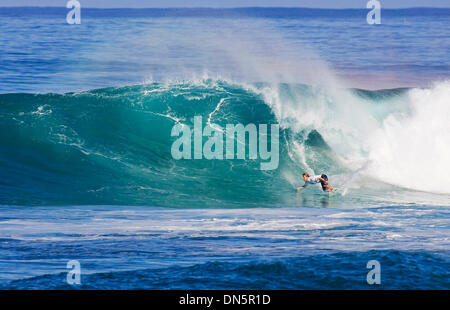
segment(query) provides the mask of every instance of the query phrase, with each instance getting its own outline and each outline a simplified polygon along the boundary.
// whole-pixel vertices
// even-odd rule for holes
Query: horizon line
[[[214,9],[227,9],[231,10],[236,9],[256,9],[254,8],[263,9],[303,9],[326,10],[369,10],[366,8],[327,8],[308,7],[292,6],[256,6],[234,7],[210,7],[206,6],[184,7],[183,6],[177,7],[107,7],[90,7],[82,6],[82,8],[89,9],[99,9],[103,10],[116,9],[129,9],[133,10],[150,9]],[[398,10],[421,9],[450,9],[450,7],[437,7],[420,6],[416,7],[410,7],[388,8],[381,8],[384,10]],[[0,8],[62,8],[66,9],[66,6],[7,6],[1,6],[0,4]]]

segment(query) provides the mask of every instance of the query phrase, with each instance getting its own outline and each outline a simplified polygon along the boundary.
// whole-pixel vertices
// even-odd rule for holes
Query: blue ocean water
[[[450,9],[382,10],[381,25],[366,24],[367,10],[336,10],[255,8],[233,9],[82,9],[82,25],[67,25],[65,8],[0,8],[0,285],[4,289],[344,289],[450,289],[449,272],[450,155],[449,98]],[[194,116],[202,116],[204,124],[280,124],[280,156],[277,170],[260,171],[260,160],[174,160],[171,155],[171,129],[177,123],[192,126]],[[331,185],[339,189],[338,194],[324,194],[318,186],[296,193],[302,171],[328,174]],[[69,285],[66,281],[68,260],[79,260],[82,272],[82,285]],[[381,262],[381,285],[368,285],[366,278],[370,259]]]

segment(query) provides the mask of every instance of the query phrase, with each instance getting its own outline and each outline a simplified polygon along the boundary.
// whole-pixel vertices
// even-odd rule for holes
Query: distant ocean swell
[[[364,253],[355,252],[308,256],[242,263],[220,262],[210,262],[183,267],[179,266],[172,266],[168,268],[155,268],[125,271],[102,272],[83,275],[82,279],[83,283],[79,286],[75,287],[65,283],[66,272],[54,274],[49,274],[13,281],[7,284],[7,289],[38,289],[44,287],[48,289],[184,289],[241,289],[383,289],[439,289],[445,289],[450,286],[446,275],[449,265],[448,257],[429,253],[389,250],[387,251],[371,251]],[[384,266],[382,279],[380,285],[369,286],[365,281],[367,269],[362,268],[371,257],[377,257]]]

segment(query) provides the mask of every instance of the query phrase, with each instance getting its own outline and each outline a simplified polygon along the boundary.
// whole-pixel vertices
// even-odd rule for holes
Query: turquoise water
[[[205,10],[83,10],[82,25],[70,26],[65,23],[66,9],[0,8],[0,177],[0,288],[25,289],[81,288],[86,289],[166,288],[197,289],[230,288],[280,289],[333,288],[448,289],[450,182],[449,112],[450,84],[448,80],[450,38],[449,9],[385,10],[382,25],[370,26],[365,21],[366,10],[294,10],[272,9]],[[173,125],[193,126],[194,116],[202,116],[203,124],[280,124],[279,166],[273,170],[260,171],[261,160],[174,160],[171,153]],[[337,194],[324,194],[317,185],[297,193],[303,171],[327,174]],[[82,267],[82,286],[71,286],[65,283],[68,260],[79,260]],[[373,287],[366,283],[367,261],[379,260],[382,267],[382,285]]]
[[[64,94],[0,94],[2,145],[6,146],[1,153],[4,175],[1,186],[1,198],[4,205],[143,205],[184,208],[314,206],[345,208],[406,204],[449,205],[450,197],[445,193],[447,176],[434,176],[444,180],[435,184],[417,180],[423,166],[403,168],[395,155],[389,158],[379,151],[378,133],[389,142],[396,143],[404,133],[386,125],[386,119],[397,113],[408,113],[409,104],[415,91],[422,95],[422,90],[359,91],[355,90],[338,90],[328,94],[326,89],[290,84],[261,84],[245,86],[220,81],[205,80],[197,82],[173,83],[158,83]],[[249,160],[248,149],[246,159],[218,160],[173,160],[170,148],[177,138],[170,135],[172,127],[179,123],[192,127],[194,116],[202,116],[204,127],[208,121],[225,128],[226,124],[281,124],[278,169],[260,170],[261,159]],[[338,194],[327,196],[317,187],[308,189],[308,194],[295,192],[294,188],[302,184],[300,177],[303,171],[320,173],[325,172],[330,176],[330,183],[339,189]],[[356,106],[360,117],[354,124],[360,126],[357,134],[346,125],[347,109]],[[319,123],[301,125],[303,114],[324,119]],[[422,147],[417,148],[408,141],[403,141],[404,150],[422,151]],[[447,96],[449,87],[444,83],[444,95],[438,88],[434,90],[438,99]],[[402,172],[401,178],[388,174],[392,168]],[[427,163],[430,169],[443,163],[438,157],[435,162]],[[408,119],[419,124],[422,120],[420,115]],[[427,133],[416,137],[426,143]],[[378,175],[380,167],[387,172],[382,176]],[[384,151],[390,152],[396,151],[393,146]],[[326,113],[316,111],[329,108]]]

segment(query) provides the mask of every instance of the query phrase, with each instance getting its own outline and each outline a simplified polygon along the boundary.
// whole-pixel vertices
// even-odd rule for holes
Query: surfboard
[[[334,188],[333,191],[323,192],[326,194],[330,195],[334,195],[338,193],[338,189]]]

